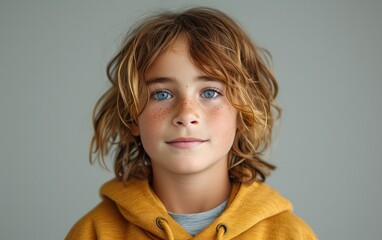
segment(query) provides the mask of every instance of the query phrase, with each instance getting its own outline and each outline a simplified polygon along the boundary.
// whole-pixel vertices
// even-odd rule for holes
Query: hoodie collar
[[[218,233],[221,235],[221,227],[225,228],[225,232],[224,238],[231,239],[239,235],[263,220],[278,214],[284,211],[289,211],[293,208],[290,203],[267,185],[263,183],[255,183],[249,184],[233,184],[228,203],[223,213],[209,226],[197,235],[194,239],[215,239]],[[103,185],[101,189],[101,196],[110,199],[115,203],[123,217],[129,222],[146,231],[149,235],[153,235],[163,239],[168,239],[168,230],[177,239],[190,239],[193,237],[188,233],[174,220],[170,216],[164,206],[152,190],[147,180],[136,180],[134,179],[124,182],[114,179]],[[163,223],[167,225],[163,229]]]

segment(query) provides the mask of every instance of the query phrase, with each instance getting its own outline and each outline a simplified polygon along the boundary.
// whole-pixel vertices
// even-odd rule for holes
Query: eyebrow
[[[158,83],[163,83],[174,82],[176,81],[175,78],[167,77],[154,77],[156,78],[151,78],[147,80],[146,81],[147,85],[150,85]],[[198,76],[195,80],[201,81],[212,82],[224,82],[222,81],[217,79],[209,76],[201,75],[202,76]]]

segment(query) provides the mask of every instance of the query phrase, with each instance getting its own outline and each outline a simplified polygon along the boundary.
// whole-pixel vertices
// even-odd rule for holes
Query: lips
[[[166,143],[173,147],[183,149],[189,149],[200,145],[207,141],[207,140],[200,139],[196,138],[178,138],[168,141],[166,141]]]

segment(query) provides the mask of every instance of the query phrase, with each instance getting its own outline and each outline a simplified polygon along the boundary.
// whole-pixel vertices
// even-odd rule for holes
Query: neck
[[[173,213],[182,214],[198,213],[207,211],[217,206],[226,200],[230,194],[231,184],[229,180],[228,171],[221,171],[222,174],[213,176],[201,173],[188,175],[176,174],[172,175],[166,174],[153,174],[153,189],[168,211]]]

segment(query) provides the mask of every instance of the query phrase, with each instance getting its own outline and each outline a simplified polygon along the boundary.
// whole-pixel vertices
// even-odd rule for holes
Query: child
[[[274,120],[278,118],[281,110],[275,103],[278,88],[277,83],[268,65],[266,52],[255,45],[234,21],[222,12],[208,8],[193,8],[180,13],[162,13],[146,20],[129,34],[121,50],[108,64],[108,76],[113,85],[97,103],[94,114],[94,125],[95,133],[91,143],[91,150],[98,154],[103,165],[103,157],[115,149],[115,169],[116,179],[107,183],[101,188],[102,202],[78,222],[71,230],[66,239],[290,239],[317,239],[309,226],[291,212],[291,204],[263,182],[275,167],[262,159],[262,154],[271,142],[271,132]]]

